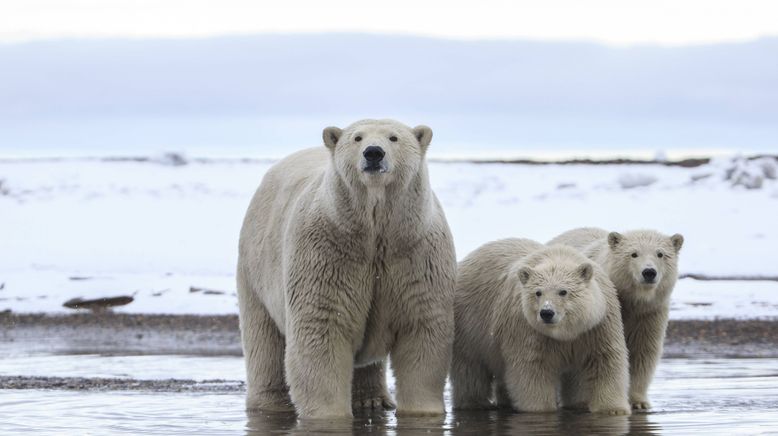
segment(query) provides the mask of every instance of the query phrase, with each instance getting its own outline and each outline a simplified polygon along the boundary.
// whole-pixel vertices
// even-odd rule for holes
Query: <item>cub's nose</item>
[[[655,279],[657,275],[657,271],[655,269],[651,268],[647,268],[642,271],[642,275],[646,282],[653,282]]]
[[[550,323],[554,317],[555,313],[553,310],[547,309],[542,309],[540,312],[540,316],[542,320],[546,323]]]
[[[379,146],[368,146],[363,152],[364,158],[370,163],[378,163],[384,158],[385,154],[384,150]]]

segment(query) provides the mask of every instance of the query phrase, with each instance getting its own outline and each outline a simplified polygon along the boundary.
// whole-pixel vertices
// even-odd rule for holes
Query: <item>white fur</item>
[[[678,276],[677,265],[679,252],[685,239],[679,234],[669,236],[650,230],[639,230],[621,233],[594,228],[581,228],[566,232],[552,240],[549,244],[564,244],[578,248],[604,268],[617,289],[621,305],[626,339],[630,355],[630,401],[634,409],[650,409],[647,392],[662,352],[662,348],[669,316],[670,297]],[[641,275],[644,269],[656,270],[656,278],[650,283]]]
[[[443,391],[453,335],[453,294],[456,264],[453,244],[443,211],[430,188],[424,156],[433,132],[426,126],[411,128],[390,120],[362,120],[342,130],[331,126],[322,132],[326,148],[304,150],[287,157],[267,172],[249,207],[241,233],[237,276],[241,327],[248,382],[247,405],[249,409],[284,409],[293,404],[300,416],[309,418],[350,416],[352,407],[393,407],[385,386],[384,361],[390,355],[396,378],[398,414],[443,414]],[[386,154],[380,171],[365,171],[364,150],[370,145],[382,147]]]
[[[455,342],[451,376],[455,409],[488,408],[494,395],[498,405],[511,406],[520,411],[548,412],[556,410],[560,401],[567,406],[585,406],[589,411],[613,414],[630,414],[627,398],[628,382],[628,361],[617,295],[605,273],[576,250],[564,246],[548,247],[527,239],[506,239],[485,244],[466,257],[459,265],[455,298]],[[544,309],[554,311],[553,321],[545,322],[539,312]]]

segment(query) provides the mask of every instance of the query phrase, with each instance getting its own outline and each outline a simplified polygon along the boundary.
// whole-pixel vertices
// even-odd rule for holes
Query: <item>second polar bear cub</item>
[[[549,244],[564,244],[576,248],[603,267],[617,289],[621,304],[630,364],[630,401],[634,409],[650,409],[647,392],[658,362],[661,358],[664,338],[669,316],[670,297],[678,276],[678,256],[684,242],[683,236],[679,234],[668,236],[652,230],[636,230],[623,233],[610,232],[597,228],[579,228],[564,233],[551,240]]]
[[[628,398],[628,360],[617,293],[604,271],[576,250],[565,246],[548,247],[528,239],[505,239],[485,244],[467,256],[459,265],[455,298],[455,341],[451,377],[455,408],[489,408],[494,394],[498,405],[511,406],[520,411],[544,412],[558,410],[557,392],[562,392],[562,406],[584,406],[592,412],[626,415],[630,413]]]

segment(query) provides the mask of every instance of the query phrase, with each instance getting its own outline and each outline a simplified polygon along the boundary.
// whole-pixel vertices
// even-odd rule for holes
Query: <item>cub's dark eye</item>
[[[567,290],[560,290],[559,293],[560,296],[566,296],[568,292]]]
[[[363,139],[362,138],[361,136],[357,136],[353,139],[357,142],[359,142]]]
[[[662,252],[658,252],[657,255],[658,258],[660,258],[664,257],[664,254]]]
[[[392,142],[397,142],[398,139],[397,136],[393,136],[395,135],[391,136],[390,136],[389,140]]]
[[[542,296],[542,292],[540,291],[536,291],[535,295],[539,297]]]
[[[639,255],[635,252],[636,253],[632,253],[631,256],[633,258],[637,258],[638,256]]]

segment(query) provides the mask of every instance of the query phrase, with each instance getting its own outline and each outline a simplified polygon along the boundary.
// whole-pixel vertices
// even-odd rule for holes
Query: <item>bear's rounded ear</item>
[[[584,283],[588,282],[592,279],[593,275],[593,269],[594,269],[592,264],[588,262],[582,264],[578,267],[576,271],[578,275]]]
[[[617,232],[612,232],[608,234],[608,243],[611,249],[615,248],[616,247],[621,243],[623,239],[623,235]]]
[[[330,126],[323,130],[323,140],[326,147],[333,151],[337,143],[343,132],[340,128]]]
[[[518,274],[519,281],[520,281],[522,285],[526,285],[529,281],[533,273],[532,269],[530,267],[524,266],[519,269]]]
[[[680,234],[675,234],[670,238],[674,248],[675,248],[676,253],[679,252],[683,245],[684,241],[684,237]]]
[[[430,143],[432,138],[432,130],[428,126],[420,125],[413,128],[413,132],[422,149],[422,150],[426,150]]]

